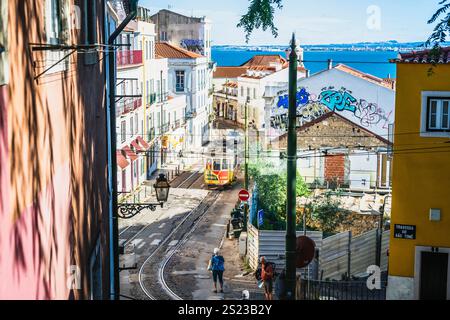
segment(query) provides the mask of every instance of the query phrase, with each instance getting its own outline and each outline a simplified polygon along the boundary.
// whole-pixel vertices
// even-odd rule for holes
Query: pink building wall
[[[109,249],[108,221],[109,209],[107,193],[107,157],[104,66],[102,62],[88,65],[84,63],[84,55],[72,54],[67,70],[60,72],[49,72],[38,79],[34,79],[44,68],[41,62],[46,60],[45,52],[32,51],[30,43],[45,43],[43,8],[45,1],[8,0],[9,25],[8,32],[9,70],[10,78],[8,86],[0,87],[0,249],[0,299],[88,299],[91,293],[90,272],[90,263],[96,244],[100,242],[101,275],[103,296],[108,299],[109,287]],[[104,9],[100,0],[97,7],[98,19],[98,43],[104,42],[102,26]],[[70,43],[81,43],[83,38],[79,30],[71,30]],[[71,287],[73,274],[78,269],[79,287]]]

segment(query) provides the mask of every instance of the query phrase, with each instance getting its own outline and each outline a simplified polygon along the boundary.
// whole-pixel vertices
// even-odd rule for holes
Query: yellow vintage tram
[[[241,137],[237,131],[233,130],[218,130],[217,133],[218,138],[212,143],[210,156],[206,158],[204,172],[204,180],[206,185],[211,186],[219,186],[219,187],[231,185],[236,179],[237,171],[239,167],[239,149]]]
[[[236,177],[236,169],[235,160],[225,157],[211,157],[206,160],[206,163],[204,173],[204,179],[205,183],[209,186],[224,186],[231,185],[235,181]]]

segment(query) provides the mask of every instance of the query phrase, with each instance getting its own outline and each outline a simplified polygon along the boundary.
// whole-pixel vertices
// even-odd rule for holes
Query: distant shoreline
[[[369,52],[399,52],[418,51],[426,49],[421,42],[400,43],[393,41],[386,42],[365,43],[343,44],[315,45],[301,45],[305,52],[316,52],[320,51],[325,52],[342,52],[351,51],[360,52],[364,51]],[[216,50],[231,51],[253,51],[251,52],[260,51],[269,52],[271,51],[276,52],[285,51],[288,47],[288,45],[284,46],[280,45],[215,45],[211,47]],[[450,45],[450,43],[444,43],[442,46]]]

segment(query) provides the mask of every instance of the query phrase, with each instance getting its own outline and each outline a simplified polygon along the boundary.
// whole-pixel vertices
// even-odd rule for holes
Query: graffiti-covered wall
[[[337,69],[331,69],[298,81],[297,103],[298,125],[302,125],[315,119],[330,111],[334,111],[354,123],[378,135],[388,139],[390,125],[394,123],[395,91],[386,87]],[[281,131],[285,129],[288,104],[288,92],[284,90],[278,92],[271,107],[267,109],[270,113],[271,128]]]

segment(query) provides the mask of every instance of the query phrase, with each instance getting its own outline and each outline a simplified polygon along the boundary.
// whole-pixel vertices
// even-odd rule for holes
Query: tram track
[[[168,284],[164,274],[169,261],[188,240],[191,235],[195,231],[210,207],[213,205],[220,195],[220,191],[211,191],[196,208],[186,215],[183,219],[145,260],[141,266],[138,273],[139,284],[146,297],[152,300],[181,300],[182,298],[173,291]]]

